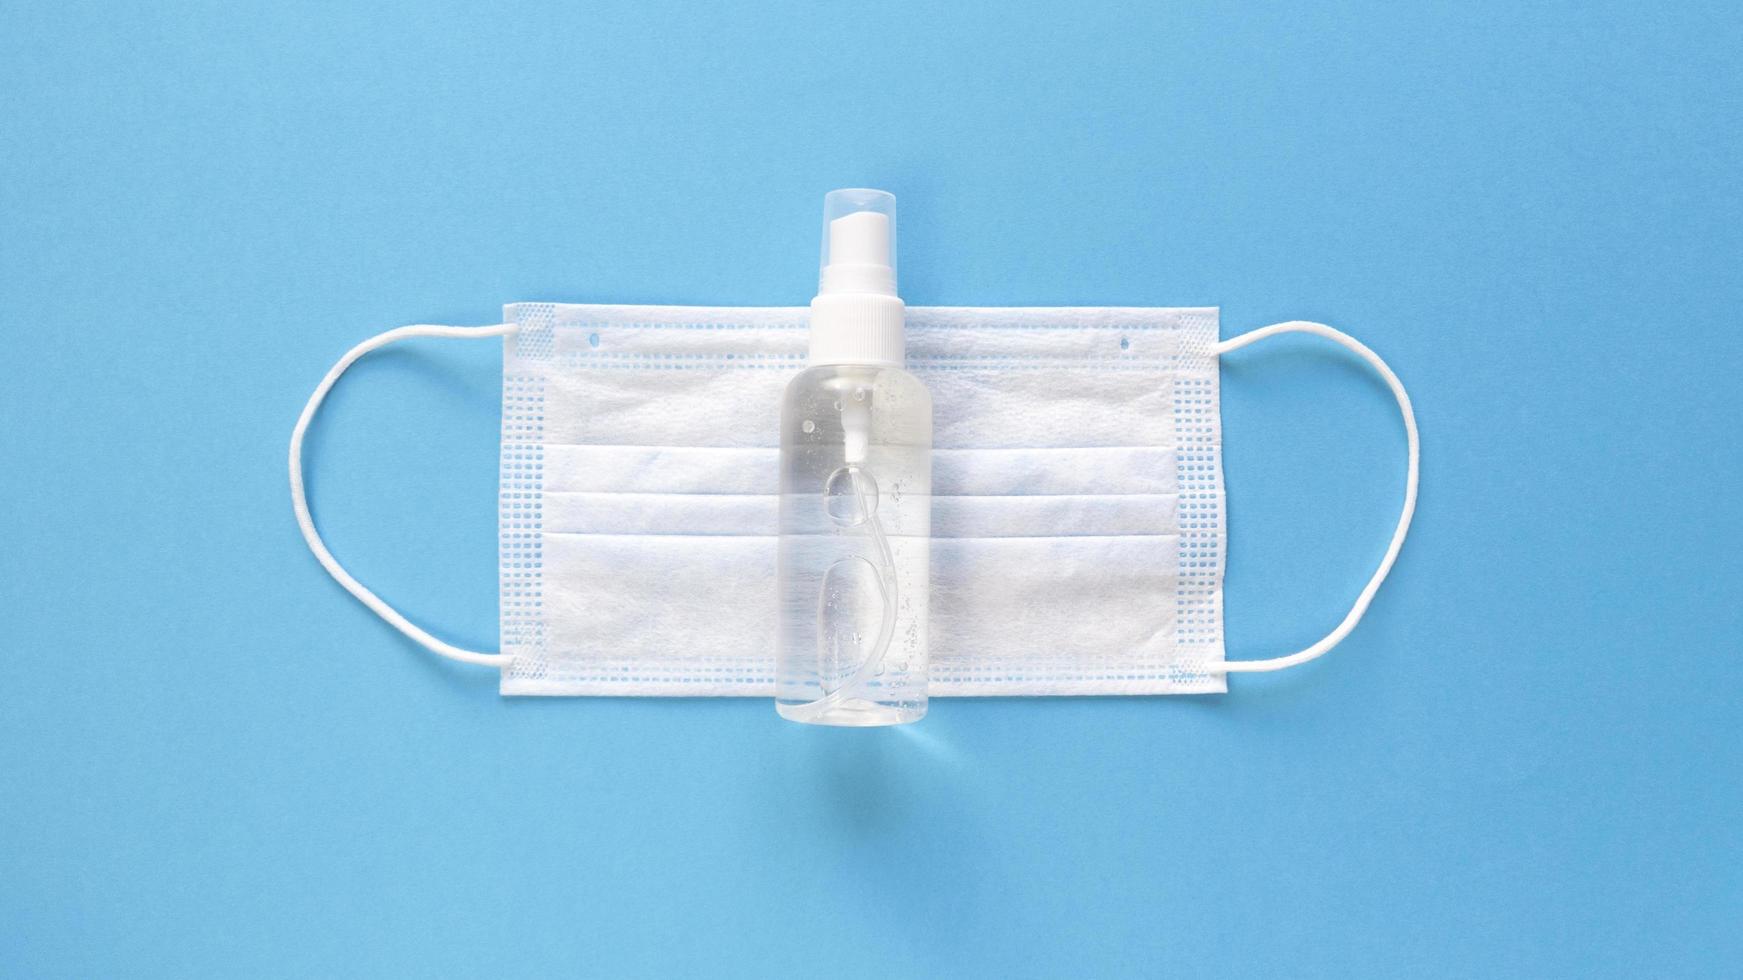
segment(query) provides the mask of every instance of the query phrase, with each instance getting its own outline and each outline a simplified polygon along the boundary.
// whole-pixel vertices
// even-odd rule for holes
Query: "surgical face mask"
[[[1394,373],[1368,347],[1329,327],[1300,321],[1269,326],[1219,343],[1217,310],[1145,308],[910,308],[907,320],[907,369],[922,379],[934,400],[929,691],[932,696],[1161,694],[1223,692],[1230,672],[1275,670],[1313,659],[1339,643],[1357,623],[1396,559],[1410,523],[1417,489],[1418,439],[1409,399]],[[774,685],[779,406],[784,383],[805,365],[807,311],[802,308],[723,308],[518,304],[507,308],[505,324],[486,327],[414,326],[381,334],[350,351],[321,382],[294,429],[289,455],[294,509],[309,548],[342,586],[413,640],[446,657],[500,668],[503,695],[770,696]],[[462,650],[414,625],[347,573],[327,550],[309,514],[300,473],[303,434],[329,388],[355,359],[389,342],[417,336],[504,338],[500,491],[500,653]],[[1225,660],[1222,588],[1229,522],[1222,475],[1218,364],[1220,356],[1283,331],[1316,334],[1355,351],[1382,376],[1397,398],[1409,441],[1403,512],[1380,566],[1335,631],[1299,652],[1266,660]]]

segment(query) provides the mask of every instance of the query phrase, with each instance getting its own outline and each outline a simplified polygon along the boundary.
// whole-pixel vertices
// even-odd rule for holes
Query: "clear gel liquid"
[[[927,710],[929,555],[931,488],[931,400],[922,383],[900,368],[856,365],[810,367],[788,384],[783,405],[779,565],[781,606],[777,658],[777,710],[787,719],[818,724],[865,726],[898,724],[918,720]]]

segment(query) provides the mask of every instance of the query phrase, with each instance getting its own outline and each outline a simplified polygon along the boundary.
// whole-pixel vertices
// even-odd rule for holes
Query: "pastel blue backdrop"
[[[1743,955],[1740,455],[1743,28],[1724,4],[1346,2],[1295,10],[1180,4],[696,5],[13,2],[0,15],[0,563],[0,973],[16,976],[591,976],[1736,975]],[[502,700],[491,672],[440,662],[379,623],[317,568],[290,518],[284,452],[295,414],[328,365],[359,339],[404,322],[493,323],[507,300],[801,304],[812,294],[821,194],[866,183],[901,198],[903,294],[913,304],[1220,304],[1226,334],[1297,316],[1347,328],[1391,360],[1415,397],[1424,439],[1422,509],[1397,571],[1357,633],[1323,661],[1205,698],[944,701],[911,730],[833,731],[784,724],[766,701]],[[1403,434],[1386,391],[1351,356],[1305,338],[1242,351],[1222,372],[1231,542],[1225,617],[1231,656],[1278,655],[1334,625],[1379,558],[1403,491]],[[498,345],[428,340],[368,358],[336,392],[311,441],[312,499],[336,552],[381,593],[457,642],[494,646]]]

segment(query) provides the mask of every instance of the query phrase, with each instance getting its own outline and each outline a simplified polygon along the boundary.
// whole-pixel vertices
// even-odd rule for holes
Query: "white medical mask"
[[[1076,695],[1222,692],[1229,672],[1273,670],[1315,658],[1337,644],[1358,622],[1399,552],[1414,511],[1419,444],[1410,402],[1398,379],[1373,351],[1328,326],[1298,322],[1274,325],[1219,343],[1217,310],[1120,308],[910,308],[907,318],[907,368],[922,379],[934,400],[931,633],[931,695]],[[308,546],[340,584],[408,636],[445,657],[501,667],[502,694],[770,696],[774,681],[779,408],[783,384],[805,364],[806,309],[724,308],[517,304],[497,327],[401,327],[357,346],[328,373],[300,417],[289,447],[293,503]],[[500,654],[459,650],[414,625],[351,577],[327,551],[309,515],[300,472],[302,437],[327,391],[352,361],[383,344],[413,336],[505,337],[500,492]],[[1380,372],[1399,402],[1409,441],[1404,509],[1382,563],[1338,628],[1305,650],[1269,660],[1224,660],[1222,585],[1228,526],[1221,467],[1218,356],[1275,333],[1315,333],[1348,347]]]

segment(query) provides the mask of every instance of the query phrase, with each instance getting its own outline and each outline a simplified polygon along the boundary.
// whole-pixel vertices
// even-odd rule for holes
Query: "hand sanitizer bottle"
[[[927,711],[929,558],[932,407],[925,385],[904,369],[904,303],[896,296],[895,198],[887,192],[850,188],[826,195],[820,289],[812,303],[808,367],[787,386],[782,406],[777,709],[785,718],[814,724],[872,726],[914,722]]]

